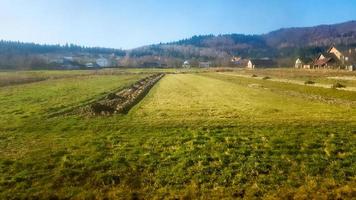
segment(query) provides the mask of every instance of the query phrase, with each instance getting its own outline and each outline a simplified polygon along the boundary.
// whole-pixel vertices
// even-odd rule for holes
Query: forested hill
[[[132,57],[153,56],[174,56],[175,58],[188,59],[197,58],[201,60],[211,60],[223,65],[228,63],[231,56],[238,56],[248,58],[255,58],[268,57],[276,59],[280,66],[291,65],[296,57],[313,57],[317,54],[323,51],[332,44],[334,44],[341,48],[346,47],[356,47],[356,21],[351,21],[332,25],[322,25],[313,27],[295,28],[286,28],[277,30],[266,34],[258,35],[229,34],[221,35],[206,35],[194,36],[190,38],[168,43],[146,46],[135,49],[129,52]]]
[[[321,46],[327,46],[332,43],[336,45],[356,45],[356,21],[351,21],[332,25],[321,25],[313,27],[297,28],[288,28],[276,30],[262,36],[268,45],[276,48],[291,47],[298,47]]]
[[[94,47],[86,47],[72,44],[60,45],[45,45],[47,44],[42,45],[34,43],[27,43],[21,42],[7,41],[1,40],[0,43],[0,54],[27,54],[31,53],[35,54],[54,53],[86,53],[105,54],[109,54],[114,53],[120,55],[124,55],[126,51],[119,49],[108,48]]]
[[[356,47],[356,21],[350,21],[348,22],[330,25],[322,25],[313,27],[295,28],[283,28],[266,34],[258,35],[229,34],[219,35],[202,35],[167,43],[163,43],[145,46],[129,50],[125,50],[105,48],[91,48],[74,45],[41,45],[30,43],[25,43],[4,41],[0,41],[0,69],[14,69],[51,68],[56,66],[52,61],[65,56],[76,56],[75,60],[83,66],[86,63],[95,61],[95,59],[102,57],[113,60],[116,66],[126,66],[133,67],[152,66],[179,67],[184,60],[189,60],[194,63],[201,61],[211,61],[214,66],[223,66],[230,65],[231,57],[254,58],[260,58],[267,57],[275,59],[279,66],[291,66],[297,57],[312,58],[317,54],[323,51],[332,44],[342,48]],[[114,57],[107,56],[114,55]]]
[[[321,25],[313,27],[295,28],[283,28],[266,34],[260,35],[227,34],[215,36],[214,35],[194,36],[188,39],[184,39],[176,42],[167,43],[167,44],[180,45],[192,45],[197,47],[201,47],[228,48],[226,49],[232,48],[247,47],[264,48],[268,47],[275,48],[293,47],[326,46],[331,44],[329,43],[342,44],[356,44],[356,21],[350,21],[348,22],[331,25]]]
[[[127,53],[123,50],[119,49],[108,48],[94,47],[88,47],[80,46],[72,44],[62,45],[43,45],[32,43],[28,43],[8,41],[0,40],[0,69],[39,69],[58,68],[60,65],[54,61],[60,60],[66,57],[72,57],[74,56],[87,59],[98,57],[104,55],[108,56],[113,54],[117,56],[123,56]],[[74,66],[84,65],[77,62],[69,63]]]

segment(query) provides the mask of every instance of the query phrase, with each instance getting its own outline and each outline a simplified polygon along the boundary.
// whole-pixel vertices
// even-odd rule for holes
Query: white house
[[[85,64],[87,68],[93,68],[94,66],[94,64],[90,62],[91,63],[87,63]]]
[[[184,62],[182,66],[184,68],[190,68],[191,67],[189,61],[187,60],[185,61]]]
[[[100,58],[96,59],[96,62],[98,66],[103,67],[109,67],[110,65],[110,63],[108,59],[104,58]]]
[[[199,67],[203,67],[207,68],[211,66],[212,63],[210,62],[199,62]]]
[[[276,65],[276,64],[273,60],[266,58],[262,58],[264,59],[250,59],[247,64],[247,68],[251,69],[258,68],[268,68],[275,67]]]
[[[251,60],[249,60],[247,64],[247,68],[252,69],[254,68],[254,66]]]
[[[300,69],[310,69],[310,63],[312,63],[312,60],[307,58],[301,59],[302,58],[298,58],[295,63],[295,68]]]
[[[62,60],[67,61],[74,61],[74,58],[71,56],[67,56],[62,58],[64,59]]]
[[[295,63],[295,68],[301,69],[302,67],[303,69],[303,63],[301,59],[299,58],[298,58]]]

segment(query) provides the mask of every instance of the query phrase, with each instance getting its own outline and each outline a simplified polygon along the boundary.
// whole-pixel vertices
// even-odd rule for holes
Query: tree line
[[[48,55],[53,55],[70,56],[80,54],[99,55],[103,55],[114,54],[117,56],[125,56],[126,52],[124,50],[111,48],[92,47],[88,47],[71,44],[59,45],[38,44],[34,43],[28,43],[0,40],[0,69],[47,69],[51,68],[56,67],[55,64],[48,61],[50,56]]]
[[[0,43],[0,53],[3,54],[33,54],[56,53],[82,53],[105,54],[109,54],[113,53],[117,55],[123,56],[125,55],[125,51],[120,49],[109,48],[95,47],[88,47],[72,44],[58,45],[60,44],[54,45],[42,44],[30,43],[18,42],[1,40]]]

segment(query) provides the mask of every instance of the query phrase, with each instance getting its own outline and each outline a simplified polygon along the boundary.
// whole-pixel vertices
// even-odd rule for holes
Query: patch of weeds
[[[315,84],[315,82],[310,80],[306,81],[303,83],[306,85],[312,84]]]
[[[214,71],[219,72],[233,72],[233,70],[231,69],[217,69]]]
[[[120,183],[120,176],[112,173],[107,173],[109,174],[99,174],[96,181],[97,181],[99,185],[103,186],[110,185],[115,185]]]
[[[336,89],[337,88],[345,88],[346,86],[342,84],[337,82],[338,83],[334,83],[332,86],[332,88]]]

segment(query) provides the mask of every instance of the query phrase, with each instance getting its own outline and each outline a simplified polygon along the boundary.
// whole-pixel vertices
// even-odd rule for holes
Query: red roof
[[[330,62],[331,60],[332,62],[332,58],[323,58],[325,59],[320,59],[315,61],[314,64],[314,65],[321,66],[322,66]]]

